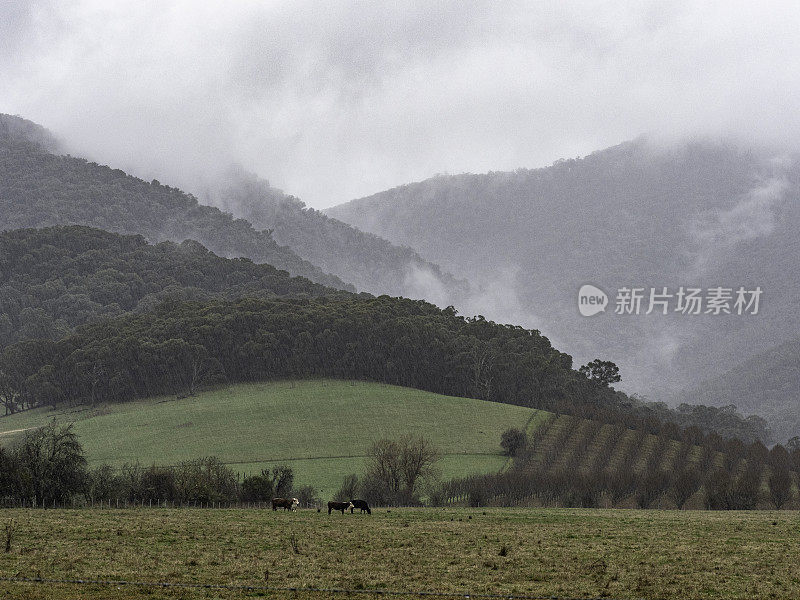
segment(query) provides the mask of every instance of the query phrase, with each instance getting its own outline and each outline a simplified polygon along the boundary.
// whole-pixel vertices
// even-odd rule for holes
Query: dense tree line
[[[635,401],[609,387],[599,385],[572,368],[571,357],[554,349],[538,331],[457,315],[453,308],[440,309],[426,302],[400,298],[351,296],[347,298],[265,299],[195,302],[167,301],[151,312],[128,315],[83,326],[73,335],[57,341],[28,340],[8,346],[0,356],[0,400],[10,409],[47,405],[117,402],[163,394],[191,394],[200,385],[220,381],[237,382],[317,376],[378,381],[441,393],[545,409],[677,436],[682,428],[659,419],[665,408]],[[752,435],[748,421],[741,421],[742,433]]]
[[[303,275],[316,282],[342,289],[355,290],[352,286],[301,259],[290,249],[275,242],[269,231],[258,231],[248,221],[234,218],[216,208],[199,204],[194,196],[154,180],[149,182],[131,176],[122,171],[70,156],[51,154],[49,145],[43,144],[34,125],[19,124],[20,119],[0,114],[0,230],[78,224],[124,233],[145,235],[152,242],[197,240],[218,255],[226,257],[246,257],[260,263],[267,263],[296,275]]]
[[[26,500],[37,505],[47,506],[55,502],[60,504],[69,501],[74,494],[84,489],[88,480],[88,470],[82,448],[71,426],[60,426],[53,423],[47,426],[36,430],[25,432],[23,440],[16,448],[10,451],[0,447],[0,498],[7,500]]]
[[[75,326],[132,311],[148,310],[167,298],[193,299],[289,296],[334,296],[346,294],[263,264],[256,264],[247,259],[226,259],[215,255],[196,242],[148,244],[142,236],[122,235],[82,226],[61,226],[42,229],[26,229],[0,233],[0,347],[24,339],[38,338],[57,339],[72,332]]]

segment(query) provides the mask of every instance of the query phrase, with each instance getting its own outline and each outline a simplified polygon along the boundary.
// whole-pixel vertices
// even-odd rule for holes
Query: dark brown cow
[[[348,501],[349,502],[345,502],[329,501],[328,504],[328,514],[330,515],[333,510],[340,510],[343,515],[346,510],[353,508],[353,503]]]
[[[282,507],[285,510],[296,511],[300,501],[296,498],[272,498],[272,510],[276,511],[278,507]]]

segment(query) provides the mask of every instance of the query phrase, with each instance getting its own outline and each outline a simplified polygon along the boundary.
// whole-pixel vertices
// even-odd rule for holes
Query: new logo
[[[608,302],[608,297],[604,291],[590,284],[585,284],[580,289],[578,295],[578,307],[582,316],[592,316],[600,312],[604,312]]]

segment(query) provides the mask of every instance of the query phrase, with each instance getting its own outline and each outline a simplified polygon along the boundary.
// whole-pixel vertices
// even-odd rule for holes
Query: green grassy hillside
[[[40,426],[52,418],[67,422],[72,420],[92,466],[107,463],[117,466],[130,462],[162,465],[213,454],[246,475],[282,461],[293,466],[298,484],[312,484],[326,496],[335,492],[345,475],[363,470],[365,450],[372,440],[410,433],[431,439],[444,455],[440,463],[444,478],[497,471],[505,464],[499,444],[501,432],[508,427],[523,427],[537,411],[526,408],[471,399],[450,397],[407,388],[371,383],[326,380],[288,381],[224,387],[179,400],[169,397],[91,408],[55,411],[39,409],[0,418],[0,444],[10,444],[27,428]]]

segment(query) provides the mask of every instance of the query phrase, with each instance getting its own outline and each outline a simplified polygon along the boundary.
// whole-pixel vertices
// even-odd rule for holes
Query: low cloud
[[[473,280],[469,282],[469,289],[466,293],[461,290],[455,291],[445,285],[430,269],[410,264],[407,269],[404,283],[407,297],[424,299],[441,307],[452,305],[462,314],[469,317],[480,315],[497,322],[517,325],[530,329],[542,329],[542,320],[520,300],[518,279],[521,269],[517,266],[510,266],[497,272],[493,277]]]
[[[733,252],[738,244],[771,234],[776,226],[776,204],[784,198],[788,185],[785,179],[774,178],[753,189],[730,209],[714,211],[699,219],[691,225],[690,235],[694,243],[695,266],[698,273],[703,273]]]
[[[646,132],[667,137],[727,135],[745,143],[768,143],[796,147],[800,138],[800,113],[795,109],[800,90],[799,4],[790,2],[697,2],[542,3],[481,1],[429,3],[296,2],[108,2],[81,0],[69,3],[17,2],[0,4],[0,111],[23,115],[50,128],[72,145],[72,152],[194,190],[198,180],[238,163],[318,209],[440,172],[478,172],[545,165],[558,158],[585,154]]]
[[[423,299],[440,307],[445,307],[454,304],[454,299],[451,293],[442,281],[431,269],[414,264],[408,263],[404,279],[404,296],[414,299]]]

